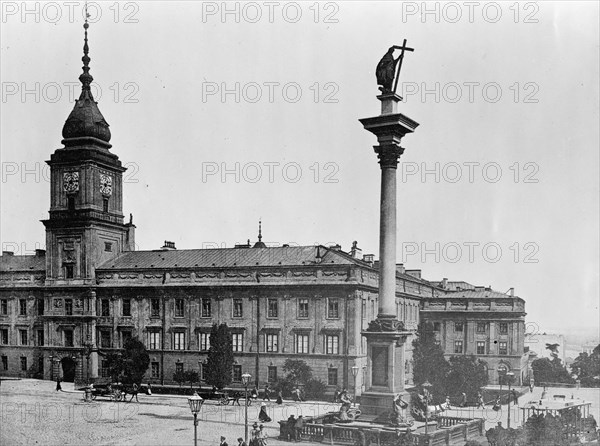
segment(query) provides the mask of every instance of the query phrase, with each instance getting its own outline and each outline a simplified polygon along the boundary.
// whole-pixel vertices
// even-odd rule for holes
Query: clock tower
[[[110,152],[111,147],[109,126],[94,100],[90,87],[93,78],[90,74],[87,31],[89,26],[86,20],[83,53],[83,72],[79,77],[82,87],[81,94],[65,123],[62,132],[64,147],[57,149],[48,162],[51,173],[51,201],[48,219],[43,221],[46,228],[46,285],[70,285],[95,284],[95,270],[97,266],[125,251],[134,250],[134,226],[131,220],[127,223],[123,222],[122,177],[125,170],[117,155]]]

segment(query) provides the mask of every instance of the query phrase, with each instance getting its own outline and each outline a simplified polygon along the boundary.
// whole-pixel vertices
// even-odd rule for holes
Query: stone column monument
[[[405,361],[404,356],[404,343],[410,332],[405,330],[403,321],[397,320],[396,309],[396,175],[398,161],[404,150],[400,145],[402,137],[416,129],[418,123],[398,112],[397,107],[402,98],[395,93],[404,53],[413,49],[407,48],[405,39],[403,46],[392,46],[378,64],[376,73],[382,94],[376,97],[381,101],[381,114],[375,117],[360,119],[365,129],[377,136],[378,145],[374,146],[381,169],[379,293],[378,302],[378,315],[363,333],[367,341],[367,363],[366,390],[361,397],[361,411],[366,415],[379,416],[386,412],[392,412],[397,395],[408,403],[408,396],[401,397],[404,392]],[[401,50],[400,56],[395,59],[393,55],[395,50]],[[407,409],[406,418],[410,417]]]

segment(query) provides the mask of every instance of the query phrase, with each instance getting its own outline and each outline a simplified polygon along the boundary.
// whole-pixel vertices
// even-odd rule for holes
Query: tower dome
[[[79,99],[75,100],[75,105],[63,126],[62,135],[64,139],[63,143],[67,145],[70,139],[79,138],[94,138],[108,144],[111,137],[109,126],[100,111],[93,97],[90,86],[93,78],[89,72],[90,68],[89,63],[91,59],[88,55],[89,51],[87,33],[89,26],[87,19],[84,24],[85,34],[82,60],[84,64],[82,68],[84,72],[78,77],[82,85],[82,90]]]

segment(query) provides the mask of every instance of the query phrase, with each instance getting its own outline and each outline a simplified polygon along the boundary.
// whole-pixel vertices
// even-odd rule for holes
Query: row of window
[[[340,316],[340,300],[337,298],[327,298],[327,318],[332,319],[338,319]],[[298,319],[309,319],[309,298],[298,298],[297,315]],[[267,301],[267,318],[279,318],[279,302],[277,298],[269,298]],[[234,298],[232,301],[232,318],[240,318],[244,317],[243,298]],[[212,317],[212,298],[201,298],[200,317],[207,318]],[[161,303],[159,298],[150,298],[150,317],[160,317],[161,313]],[[174,317],[185,317],[185,300],[181,298],[177,298],[174,304]],[[100,304],[100,316],[110,316],[110,299],[101,299]],[[122,316],[131,316],[131,298],[122,298]]]
[[[483,355],[487,354],[486,349],[486,341],[476,341],[476,354]],[[501,340],[498,344],[498,355],[508,355],[508,343]],[[455,340],[454,343],[454,354],[460,354],[464,353],[464,346],[462,340]]]
[[[27,316],[28,312],[27,299],[19,299],[18,302],[19,307],[18,308],[18,316]],[[9,314],[9,303],[8,299],[0,299],[0,315],[4,316]],[[44,315],[44,303],[43,299],[37,299],[37,315]]]
[[[339,335],[333,334],[324,335],[324,349],[326,354],[335,355],[340,354],[340,346]],[[295,348],[293,352],[301,354],[307,354],[310,352],[309,345],[310,334],[296,333],[294,341]],[[264,338],[264,350],[267,352],[279,352],[279,333],[267,333]],[[186,350],[186,332],[182,331],[172,333],[172,350]],[[161,349],[161,331],[152,331],[148,333],[148,350],[154,350]],[[232,333],[232,342],[233,352],[242,352],[244,347],[244,333]],[[208,351],[210,348],[210,333],[203,332],[198,334],[198,347],[200,351]]]
[[[327,384],[331,386],[338,385],[338,369],[333,367],[328,367]],[[232,378],[233,382],[242,382],[242,373],[243,375],[242,365],[234,364],[232,370]],[[272,383],[276,382],[278,377],[278,370],[277,366],[268,366],[267,373],[267,382]],[[160,363],[156,361],[152,361],[150,364],[150,375],[152,379],[160,379]],[[101,377],[110,377],[107,360],[103,360],[101,366]],[[200,368],[199,377],[203,383],[206,379],[205,375],[206,369],[205,364],[199,364]],[[180,373],[184,371],[184,364],[179,362],[175,364],[175,372]]]
[[[26,357],[20,357],[20,365],[21,371],[27,371],[28,369],[28,358]],[[3,371],[7,371],[8,369],[8,357],[3,355],[2,357],[1,355],[1,366]],[[39,366],[43,367],[43,358],[39,358],[42,359],[39,363]]]
[[[25,346],[29,345],[29,331],[26,329],[18,329],[18,339],[19,345]],[[0,328],[0,345],[9,345],[9,328]],[[37,346],[44,346],[44,330],[40,328],[37,332]]]
[[[488,322],[478,322],[476,325],[476,333],[485,334],[487,331]],[[465,328],[465,322],[454,322],[454,332],[464,332]],[[508,334],[508,323],[498,323],[498,330],[499,334]],[[438,332],[441,331],[441,322],[433,322],[434,331]]]

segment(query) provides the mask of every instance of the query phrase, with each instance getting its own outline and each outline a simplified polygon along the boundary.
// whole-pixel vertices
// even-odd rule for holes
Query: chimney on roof
[[[406,271],[404,266],[401,262],[400,264],[396,264],[396,272],[401,274],[405,274]]]
[[[331,245],[330,244],[329,249],[336,251],[341,251],[341,245],[337,244],[333,245]]]
[[[42,249],[35,249],[35,256],[38,257],[44,257],[46,253],[46,250]]]
[[[175,244],[174,242],[165,240],[164,243],[164,245],[159,249],[164,250],[176,250]]]
[[[514,297],[514,287],[511,287],[509,290],[510,296],[513,297]]]
[[[366,254],[364,255],[363,256],[363,261],[364,261],[372,266],[374,263],[374,254]]]
[[[353,241],[352,246],[350,253],[351,257],[358,259],[362,256],[362,249],[358,248],[357,243],[357,241]]]
[[[2,255],[5,256],[14,256],[14,252],[12,251],[2,251]]]
[[[407,274],[418,279],[421,279],[421,270],[419,269],[415,269],[417,270],[407,270],[405,271],[406,273]]]
[[[442,281],[442,287],[443,289],[447,289],[447,284],[448,280],[447,278],[443,278]]]

